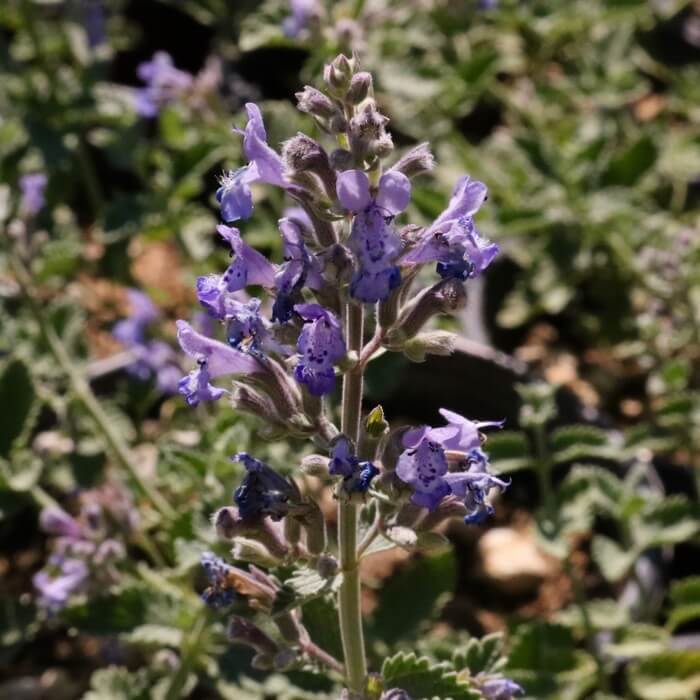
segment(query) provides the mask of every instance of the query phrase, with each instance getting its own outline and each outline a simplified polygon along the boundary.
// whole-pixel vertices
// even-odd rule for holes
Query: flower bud
[[[237,410],[245,412],[254,416],[265,420],[268,424],[272,424],[281,429],[284,425],[284,421],[277,411],[273,402],[270,397],[247,386],[239,385],[234,387],[231,399],[232,406]]]
[[[221,539],[230,540],[243,533],[249,529],[239,516],[237,508],[230,506],[221,508],[214,513],[211,520],[217,534]]]
[[[324,80],[336,95],[340,96],[344,96],[349,86],[351,78],[357,67],[357,61],[355,57],[348,59],[345,55],[340,54],[328,65],[324,66]]]
[[[268,568],[273,568],[280,564],[281,559],[274,557],[267,548],[261,543],[255,540],[241,537],[236,537],[231,553],[235,560],[251,563]]]
[[[259,382],[278,410],[281,417],[286,421],[295,415],[301,413],[301,395],[296,384],[282,366],[276,361],[268,357],[260,358],[260,363],[264,371],[256,374],[249,378],[249,381]]]
[[[323,184],[327,196],[332,200],[336,198],[336,175],[329,162],[328,154],[318,143],[304,134],[299,133],[294,137],[283,143],[282,154],[288,169],[292,175],[301,172],[309,172],[317,176]]]
[[[344,115],[338,112],[328,123],[328,129],[331,134],[335,135],[347,132],[348,125],[347,121]]]
[[[418,145],[409,151],[392,166],[391,171],[398,171],[410,178],[432,171],[435,164],[434,157],[427,142]]]
[[[450,355],[454,351],[457,335],[453,333],[445,331],[432,331],[420,334],[406,342],[402,349],[405,355],[413,362],[424,362],[427,354],[446,356]]]
[[[297,107],[302,112],[310,114],[324,120],[330,119],[338,113],[338,108],[332,101],[332,100],[320,91],[308,85],[304,87],[303,91],[295,93],[298,102]]]
[[[382,159],[388,157],[393,151],[394,147],[392,138],[389,133],[384,133],[381,137],[369,144],[368,151],[369,154],[377,158]]]
[[[337,559],[330,555],[321,554],[318,559],[316,565],[317,571],[322,578],[332,578],[337,574],[339,565]]]
[[[307,549],[311,555],[319,555],[325,550],[326,546],[325,520],[318,504],[314,500],[310,500],[305,505],[304,511],[298,517],[299,521],[303,527],[306,535],[306,543]]]
[[[239,617],[234,616],[230,620],[227,631],[229,641],[251,647],[261,654],[275,655],[279,649],[278,645],[256,625],[250,621]]]
[[[407,339],[413,338],[430,319],[437,314],[453,312],[465,306],[467,298],[465,286],[460,280],[448,279],[440,281],[424,291],[402,309],[396,323],[387,336],[385,344],[390,347],[394,345],[400,345]]]
[[[373,85],[371,73],[366,72],[359,72],[354,75],[350,82],[350,86],[347,93],[347,100],[354,105],[358,105],[366,99],[371,93]]]
[[[303,635],[303,631],[294,613],[295,612],[287,612],[273,618],[275,623],[284,639],[289,642],[294,643],[298,642]]]
[[[329,458],[322,455],[312,454],[303,458],[301,464],[301,470],[307,475],[323,479],[328,477],[328,472]]]

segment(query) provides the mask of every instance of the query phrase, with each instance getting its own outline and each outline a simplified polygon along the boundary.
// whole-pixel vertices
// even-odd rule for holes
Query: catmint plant
[[[260,418],[266,437],[310,439],[317,452],[303,459],[299,473],[287,477],[252,454],[238,453],[231,458],[245,470],[232,499],[212,516],[218,537],[232,544],[233,558],[248,566],[242,569],[208,551],[201,559],[208,585],[202,596],[207,605],[230,613],[229,638],[254,650],[256,668],[284,670],[309,663],[341,676],[347,697],[410,697],[406,688],[370,686],[360,604],[359,560],[376,538],[425,533],[454,515],[476,524],[494,512],[489,495],[505,490],[507,482],[491,474],[482,429],[501,427],[501,421],[475,422],[444,408],[442,426],[391,427],[379,406],[364,415],[363,380],[367,365],[384,351],[403,352],[412,360],[452,351],[452,335],[429,327],[437,315],[461,308],[466,300],[465,284],[488,268],[499,249],[480,235],[474,219],[487,197],[486,186],[466,175],[460,178],[443,213],[429,227],[403,226],[397,220],[411,203],[411,179],[433,169],[434,163],[428,144],[420,144],[398,159],[392,157],[394,149],[386,118],[374,100],[371,74],[360,70],[358,59],[341,55],[325,68],[322,88],[305,87],[297,96],[300,110],[310,116],[328,137],[328,147],[303,134],[293,135],[278,152],[269,144],[261,110],[255,104],[246,104],[247,125],[234,131],[243,138],[244,165],[223,175],[217,195],[223,221],[217,232],[230,245],[232,261],[226,270],[197,279],[197,295],[202,308],[219,326],[215,337],[195,331],[185,320],[177,321],[180,345],[196,366],[180,381],[179,390],[190,405],[226,399],[236,409]],[[291,566],[315,580],[316,590],[336,594],[343,658],[338,660],[315,644],[305,627],[298,600],[289,601],[289,584],[280,577]],[[242,223],[254,213],[253,188],[260,184],[276,186],[297,204],[279,222],[284,259],[271,262],[247,243]],[[303,471],[332,486],[337,506],[336,533],[332,533],[320,507],[301,477]],[[471,687],[488,698],[510,698],[521,689],[497,675],[474,679]],[[374,513],[374,524],[360,533],[359,513]],[[254,289],[264,292],[260,298],[243,296]]]

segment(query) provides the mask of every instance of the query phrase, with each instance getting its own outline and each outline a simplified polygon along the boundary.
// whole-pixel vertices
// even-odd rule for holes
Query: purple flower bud
[[[232,458],[233,461],[240,462],[245,466],[246,474],[241,484],[234,493],[234,500],[239,509],[240,516],[244,519],[253,519],[262,516],[269,516],[275,520],[279,520],[289,512],[289,502],[296,499],[296,493],[289,482],[264,463],[251,457],[246,453],[239,453]]]
[[[232,617],[229,622],[228,631],[228,637],[229,641],[249,646],[260,653],[276,654],[279,648],[277,644],[269,637],[256,625],[250,621],[239,617]]]
[[[22,195],[20,208],[30,216],[35,216],[45,206],[45,198],[44,194],[47,183],[47,176],[43,173],[35,173],[22,176],[19,183]]]
[[[430,145],[426,142],[418,145],[409,151],[392,166],[391,171],[396,171],[401,173],[410,178],[427,173],[433,170],[435,163],[433,155],[430,149]]]
[[[331,458],[328,471],[331,475],[343,477],[343,490],[348,494],[355,493],[366,493],[374,477],[379,474],[379,470],[371,463],[366,461],[361,462],[354,453],[352,444],[346,436],[341,434],[334,441],[331,452]]]
[[[320,396],[331,392],[335,385],[334,365],[346,354],[346,346],[338,320],[333,314],[317,304],[298,304],[293,308],[306,322],[299,336],[297,347],[300,358],[295,368],[295,378],[307,387],[311,394]]]
[[[338,113],[338,107],[324,94],[320,91],[308,85],[301,91],[294,94],[297,99],[297,106],[300,111],[324,119],[330,119]]]
[[[364,101],[371,93],[373,87],[371,74],[367,72],[359,72],[352,77],[346,97],[349,102],[354,105],[357,105]]]
[[[73,517],[58,507],[47,507],[42,510],[40,516],[40,526],[47,534],[69,538],[77,539],[84,536],[83,528]]]

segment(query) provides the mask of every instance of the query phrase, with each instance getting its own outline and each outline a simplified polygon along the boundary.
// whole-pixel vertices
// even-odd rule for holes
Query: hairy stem
[[[43,310],[33,295],[30,273],[22,262],[15,255],[11,254],[7,257],[13,272],[24,294],[30,311],[39,327],[52,355],[68,379],[72,392],[90,415],[105,439],[109,448],[117,462],[128,474],[141,492],[163,516],[170,518],[175,514],[166,499],[152,486],[142,478],[138,467],[125,444],[100,404],[85,378],[73,363],[64,344],[45,315]]]
[[[343,580],[339,593],[339,621],[344,654],[347,684],[352,692],[363,693],[367,673],[362,623],[357,543],[358,504],[339,498],[338,505],[338,534],[340,565],[343,575]],[[363,372],[359,365],[345,373],[343,380],[341,430],[358,445],[359,440],[363,383]],[[363,340],[363,307],[348,303],[345,307],[345,330],[348,348],[360,353]]]

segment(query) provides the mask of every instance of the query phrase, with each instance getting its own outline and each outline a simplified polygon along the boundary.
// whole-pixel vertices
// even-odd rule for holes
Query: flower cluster
[[[117,322],[112,330],[113,335],[134,358],[126,367],[129,374],[145,381],[155,376],[157,389],[165,394],[176,393],[181,371],[177,355],[171,346],[164,341],[148,338],[148,330],[160,317],[159,311],[147,295],[137,289],[128,289],[128,298],[130,309],[127,317]]]
[[[79,513],[75,518],[57,506],[47,507],[40,514],[40,524],[45,533],[53,537],[50,553],[45,566],[35,574],[33,581],[40,605],[53,613],[65,607],[72,596],[97,592],[106,585],[117,580],[118,573],[115,567],[126,555],[124,539],[138,527],[138,517],[130,501],[123,491],[111,485],[98,490],[84,492],[81,496]]]
[[[32,217],[36,216],[45,204],[45,189],[48,181],[47,176],[43,173],[35,173],[25,175],[20,178],[21,199],[20,208],[27,216]]]

